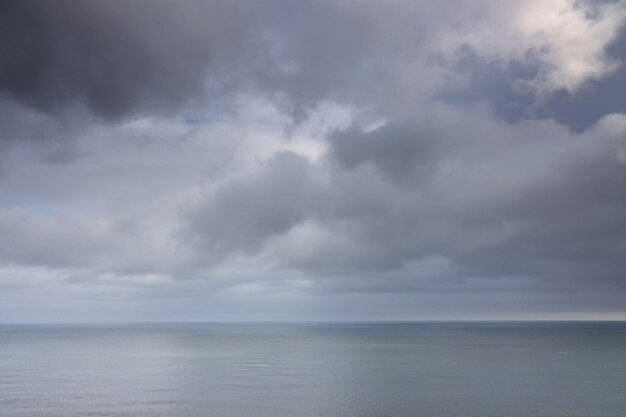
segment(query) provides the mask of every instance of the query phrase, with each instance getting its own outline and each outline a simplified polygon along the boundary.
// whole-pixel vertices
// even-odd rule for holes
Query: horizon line
[[[574,324],[578,323],[583,324],[621,323],[626,324],[626,319],[491,319],[487,320],[469,319],[457,319],[455,320],[214,320],[182,321],[112,321],[108,322],[102,321],[66,322],[0,322],[0,326],[76,326],[81,325],[106,326],[117,325],[121,326],[136,325],[190,325],[213,324],[482,324],[499,323],[504,324],[508,323],[515,324],[565,324],[569,323]]]

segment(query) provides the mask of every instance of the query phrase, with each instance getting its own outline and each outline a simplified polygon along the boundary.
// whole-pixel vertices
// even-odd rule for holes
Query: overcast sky
[[[570,0],[450,0],[446,1],[134,0],[8,0],[0,3],[0,322],[295,320],[626,319],[626,1]]]

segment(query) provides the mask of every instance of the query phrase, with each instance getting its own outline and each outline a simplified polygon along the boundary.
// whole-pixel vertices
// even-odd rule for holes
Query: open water
[[[440,323],[330,324],[314,323],[228,324],[0,326],[0,417],[76,417],[80,416],[153,417],[467,417],[626,417],[626,323]]]

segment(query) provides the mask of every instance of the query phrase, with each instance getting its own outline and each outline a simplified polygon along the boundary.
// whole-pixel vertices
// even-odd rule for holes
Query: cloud
[[[374,47],[377,55],[384,52],[398,33],[394,31],[388,38],[375,15],[383,9],[372,4],[347,7],[332,2],[296,4],[268,1],[245,5],[238,2],[207,2],[191,0],[179,6],[163,1],[134,0],[123,4],[100,1],[88,3],[70,0],[50,3],[12,1],[2,5],[0,43],[0,92],[8,99],[58,117],[76,108],[85,108],[102,118],[113,121],[140,115],[174,112],[194,102],[215,101],[232,93],[250,90],[286,93],[295,109],[307,107],[344,88],[355,95],[359,90],[353,83],[353,73],[362,67],[360,86],[365,86],[384,69],[368,49]],[[326,28],[320,32],[315,23],[324,20]]]
[[[104,118],[117,119],[133,114],[175,109],[191,99],[206,93],[218,96],[225,90],[247,87],[284,92],[300,107],[333,96],[345,99],[366,98],[359,91],[376,92],[371,83],[384,82],[379,87],[401,86],[408,70],[427,77],[430,69],[420,62],[429,55],[439,55],[453,62],[462,48],[469,48],[485,62],[538,61],[542,68],[530,83],[540,88],[574,90],[585,80],[602,78],[617,65],[603,49],[616,35],[624,20],[623,3],[596,4],[566,0],[501,3],[485,1],[477,3],[455,2],[459,12],[451,15],[448,8],[425,3],[395,2],[391,8],[372,2],[341,4],[333,2],[290,4],[270,0],[248,5],[232,2],[206,2],[191,0],[175,6],[167,2],[134,0],[123,4],[100,1],[88,3],[65,0],[46,4],[30,1],[11,1],[2,6],[2,52],[0,90],[8,97],[47,112],[57,112],[66,104],[85,106]],[[324,21],[323,31],[314,22]]]
[[[103,294],[102,312],[112,296],[156,308],[159,300],[171,300],[173,312],[185,310],[173,300],[211,300],[217,310],[230,311],[227,303],[280,302],[291,308],[313,298],[349,316],[385,305],[398,315],[414,296],[421,299],[424,312],[437,310],[434,300],[446,300],[451,313],[503,311],[518,296],[517,310],[614,312],[624,289],[626,222],[626,117],[618,86],[623,85],[624,2],[549,0],[526,1],[380,2],[188,1],[181,3],[135,0],[124,2],[61,0],[43,3],[28,0],[3,3],[0,9],[0,283],[32,304],[49,289],[60,300]],[[263,307],[278,315],[280,304]]]
[[[193,216],[187,216],[185,230],[204,257],[213,254],[224,263],[241,255],[259,256],[265,263],[299,270],[323,287],[329,276],[331,284],[365,292],[369,286],[361,277],[370,276],[379,290],[400,291],[427,289],[437,279],[440,285],[456,287],[459,282],[469,283],[486,279],[525,279],[548,287],[553,283],[611,285],[623,288],[624,240],[626,200],[621,189],[626,177],[623,155],[626,115],[609,115],[583,134],[574,134],[555,123],[542,121],[508,125],[483,112],[443,108],[421,117],[402,117],[372,131],[351,128],[331,135],[329,152],[318,163],[290,154],[275,156],[249,175],[222,183],[196,207]]]
[[[461,12],[450,15],[443,7],[439,10],[435,9],[435,17],[431,36],[433,44],[445,58],[454,59],[460,50],[467,49],[487,63],[506,65],[515,62],[537,65],[537,71],[532,78],[519,82],[520,86],[530,88],[538,94],[547,94],[560,89],[575,91],[588,80],[601,78],[617,68],[618,63],[606,54],[605,47],[615,38],[623,24],[626,12],[623,2],[604,3],[568,0],[550,0],[546,1],[512,2],[462,2],[460,6]]]
[[[207,67],[212,60],[218,60],[222,49],[230,42],[237,44],[237,33],[228,29],[238,27],[231,19],[232,12],[222,2],[189,2],[188,7],[173,7],[162,1],[151,2],[133,1],[124,4],[99,1],[88,3],[68,0],[44,4],[31,1],[8,2],[2,5],[1,60],[0,91],[11,98],[46,112],[57,112],[67,105],[84,105],[104,118],[115,119],[140,111],[154,111],[181,104],[191,96],[205,80]]]
[[[347,4],[330,1],[290,4],[275,0],[267,0],[257,3],[188,1],[179,6],[163,1],[134,0],[121,5],[117,2],[64,0],[45,4],[33,1],[9,1],[2,6],[0,41],[0,104],[7,116],[0,121],[7,128],[1,138],[77,136],[90,115],[112,122],[150,115],[166,116],[188,111],[218,111],[227,100],[242,93],[260,94],[280,101],[299,122],[320,103],[332,101],[382,113],[401,111],[404,106],[468,84],[466,58],[469,52],[480,65],[508,69],[516,65],[530,69],[520,78],[509,79],[509,84],[544,99],[560,89],[576,93],[584,83],[608,77],[620,63],[604,49],[615,40],[626,16],[623,2],[605,3],[558,0],[524,2],[454,2],[457,13],[449,14],[449,8],[429,3],[395,2],[390,6],[370,1]],[[36,120],[34,127],[25,129],[26,120]],[[60,131],[49,135],[50,128]]]
[[[258,244],[272,235],[284,233],[302,220],[302,208],[309,206],[316,197],[313,188],[309,184],[310,168],[306,160],[293,153],[283,153],[272,157],[267,163],[267,168],[252,177],[240,179],[236,178],[221,185],[208,196],[188,216],[193,226],[189,230],[192,241],[201,243],[201,247],[207,246],[207,252],[216,252],[217,256],[225,252],[255,250]],[[206,236],[213,237],[206,240]]]

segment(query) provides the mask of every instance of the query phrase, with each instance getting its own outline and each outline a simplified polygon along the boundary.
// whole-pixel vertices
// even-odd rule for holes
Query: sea
[[[332,417],[626,417],[626,323],[521,322],[457,323],[224,323],[103,325],[0,325],[0,416],[7,417]]]

